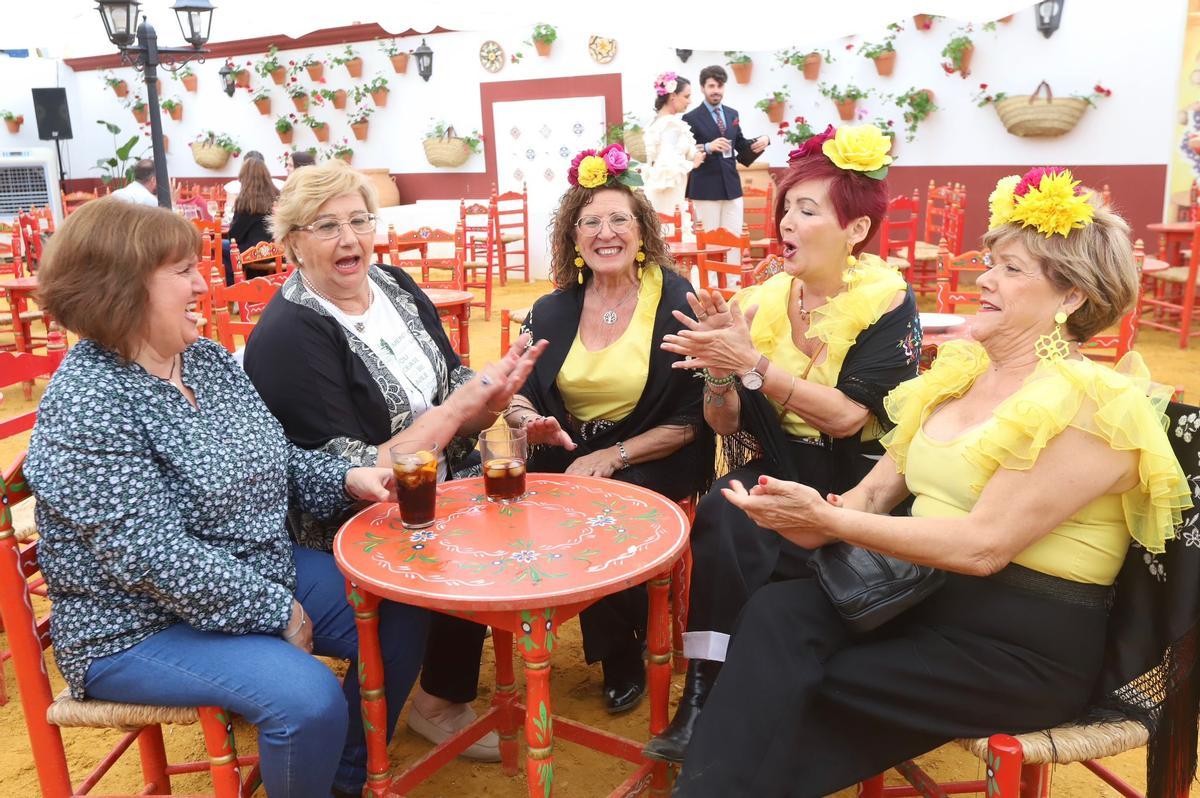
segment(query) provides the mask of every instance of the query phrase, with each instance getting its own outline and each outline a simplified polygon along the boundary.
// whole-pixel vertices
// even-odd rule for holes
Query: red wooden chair
[[[228,713],[217,707],[162,707],[87,700],[77,701],[64,691],[56,697],[52,694],[44,651],[50,644],[49,617],[37,618],[31,596],[39,580],[36,539],[23,545],[16,538],[10,507],[32,496],[23,474],[24,454],[3,475],[2,493],[4,508],[0,513],[0,614],[8,637],[29,740],[43,798],[63,798],[88,794],[136,739],[145,785],[138,795],[170,795],[172,775],[210,770],[216,798],[249,798],[258,781],[257,757],[237,757],[231,733],[227,731]],[[73,786],[61,729],[75,727],[113,728],[126,732],[122,739],[85,779]],[[172,764],[167,761],[161,727],[163,723],[190,724],[200,721],[210,760]],[[245,765],[252,765],[243,782],[240,768]]]
[[[777,254],[778,244],[778,235],[775,225],[774,209],[775,205],[776,190],[774,182],[768,182],[766,188],[760,189],[748,187],[743,190],[743,209],[744,227],[750,239],[751,256],[764,257],[770,254]]]
[[[527,188],[523,182],[521,193],[513,191],[497,195],[495,185],[492,191],[491,206],[493,214],[493,224],[497,241],[499,273],[501,285],[506,285],[508,272],[521,272],[526,283],[530,282],[529,261],[529,233]]]
[[[473,203],[469,204],[464,200],[460,200],[460,219],[459,224],[464,236],[464,278],[463,288],[467,290],[480,289],[484,292],[484,300],[472,304],[483,307],[485,322],[490,320],[494,274],[499,264],[499,257],[494,214],[491,204]]]
[[[28,213],[18,213],[16,220],[21,239],[21,245],[24,256],[26,269],[31,273],[35,273],[40,264],[43,253],[43,238],[40,220],[30,212]]]
[[[97,199],[99,195],[96,191],[91,192],[75,191],[63,196],[63,208],[64,218],[70,215],[88,202]]]
[[[940,267],[936,281],[937,291],[937,312],[942,313],[955,313],[958,305],[963,304],[977,307],[979,300],[979,291],[964,290],[959,286],[962,274],[978,274],[986,271],[983,252],[976,250],[968,251],[956,256],[951,254],[943,240],[939,246],[939,261]]]
[[[244,253],[240,253],[239,259],[236,261],[241,268],[243,275],[262,276],[269,274],[284,273],[289,274],[294,269],[293,265],[285,262],[285,250],[283,244],[271,241],[264,241],[254,245]]]
[[[24,262],[21,232],[18,227],[14,227],[10,234],[10,242],[0,243],[0,275],[12,278],[18,278],[24,276]]]
[[[396,235],[394,228],[389,225],[388,236],[388,251],[389,265],[406,270],[422,288],[444,288],[464,290],[467,285],[463,260],[463,239],[461,231],[452,234],[443,230],[426,227]],[[441,244],[453,247],[453,257],[427,257],[428,246],[432,244]],[[418,251],[418,257],[401,257],[401,252]]]
[[[695,224],[697,246],[701,249],[711,246],[726,246],[741,253],[741,263],[730,263],[728,256],[718,258],[706,255],[702,251],[697,255],[698,281],[698,288],[718,291],[727,298],[732,296],[741,285],[749,285],[753,269],[749,252],[750,244],[750,235],[744,225],[741,235],[736,235],[723,228],[717,228],[712,231],[705,231],[698,220]],[[729,279],[731,275],[737,277],[738,285],[731,285]]]
[[[506,354],[511,345],[512,340],[511,333],[511,325],[516,324],[519,330],[524,324],[531,308],[527,307],[514,310],[500,309],[500,358]]]
[[[663,239],[669,244],[682,242],[682,212],[677,204],[672,215],[660,212],[656,212],[661,226]]]
[[[235,302],[243,307],[252,304],[264,306],[272,299],[286,279],[286,274],[274,274],[236,282],[230,286],[225,286],[222,274],[210,281],[212,302],[215,309],[215,323],[216,339],[231,353],[236,352],[235,336],[239,336],[247,341],[254,328],[256,320],[232,320],[229,305]]]
[[[1145,314],[1140,323],[1145,326],[1179,334],[1179,345],[1181,349],[1187,349],[1190,338],[1200,335],[1200,329],[1193,330],[1192,325],[1198,287],[1197,276],[1200,265],[1200,225],[1197,226],[1192,239],[1190,256],[1187,265],[1175,267],[1145,275],[1153,290],[1142,298],[1142,309]]]
[[[1119,321],[1115,330],[1101,332],[1080,345],[1080,349],[1088,359],[1116,363],[1134,348],[1140,324],[1141,308],[1141,298],[1140,293],[1137,302]],[[1134,246],[1134,253],[1138,274],[1139,286],[1141,283],[1142,268],[1145,260],[1144,245],[1142,239],[1136,239]]]
[[[916,261],[934,260],[937,256],[937,242],[944,238],[952,254],[957,254],[961,251],[963,219],[966,202],[966,190],[959,184],[947,184],[939,187],[931,180],[927,193],[925,212],[925,225],[923,238],[917,242],[915,256]]]
[[[915,189],[911,197],[899,196],[892,198],[889,202],[887,211],[881,221],[879,233],[881,258],[904,274],[906,280],[916,293],[923,294],[936,291],[936,261],[919,261],[916,256],[919,221],[920,202],[918,193]]]

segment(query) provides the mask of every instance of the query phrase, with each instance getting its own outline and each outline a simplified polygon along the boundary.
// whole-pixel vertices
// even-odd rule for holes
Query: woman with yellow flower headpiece
[[[655,212],[643,192],[632,190],[641,183],[620,144],[598,151],[585,150],[575,158],[568,176],[571,186],[561,198],[551,233],[551,275],[558,289],[534,303],[525,329],[551,343],[506,413],[508,424],[525,429],[534,447],[528,461],[530,470],[611,478],[644,486],[675,500],[698,494],[711,480],[714,457],[713,435],[702,419],[700,382],[671,367],[679,358],[654,346],[676,323],[671,313],[690,312],[686,298],[691,285],[670,268],[672,262]],[[633,708],[644,694],[646,676],[641,656],[647,621],[647,593],[643,585],[604,598],[580,613],[586,661],[603,663],[605,708],[613,714]],[[570,445],[555,445],[568,433]]]
[[[915,300],[898,272],[864,250],[877,229],[889,201],[886,180],[890,142],[875,126],[828,128],[791,155],[791,166],[780,184],[776,214],[785,269],[760,285],[744,288],[728,305],[719,294],[700,291],[691,300],[697,321],[678,317],[687,329],[665,338],[664,349],[692,358],[679,366],[703,371],[705,419],[724,439],[725,461],[732,470],[700,501],[691,537],[693,558],[692,587],[684,651],[690,662],[684,695],[669,728],[647,745],[647,756],[680,762],[705,699],[719,671],[736,618],[751,594],[769,581],[808,574],[807,551],[758,526],[723,498],[718,490],[736,478],[750,484],[764,474],[804,482],[822,493],[849,489],[873,466],[886,420],[882,398],[899,383],[916,375],[920,336]]]
[[[1159,647],[1142,669],[1149,645],[1130,656],[1121,650],[1127,628],[1118,625],[1107,645],[1117,656],[1105,663],[1112,583],[1121,572],[1121,591],[1153,576],[1144,566],[1164,551],[1190,501],[1188,484],[1166,438],[1163,411],[1169,392],[1155,388],[1136,352],[1112,369],[1082,358],[1078,344],[1115,321],[1137,298],[1136,270],[1125,222],[1093,202],[1064,169],[1040,169],[1001,181],[992,197],[992,226],[984,239],[990,269],[978,279],[981,307],[971,322],[972,341],[945,345],[931,370],[891,391],[884,405],[896,426],[882,439],[887,452],[861,483],[843,495],[823,495],[808,485],[768,477],[749,487],[734,481],[723,494],[752,520],[805,550],[853,546],[936,569],[942,580],[921,600],[884,620],[851,616],[831,600],[840,593],[826,578],[781,581],[761,589],[746,605],[719,681],[689,748],[676,795],[821,796],[844,788],[955,738],[1033,732],[1078,719],[1098,693],[1141,702],[1173,701],[1174,688],[1143,681],[1133,693],[1116,692],[1163,658]],[[1196,728],[1196,698],[1160,715],[1180,735]],[[1186,751],[1157,758],[1163,770],[1194,773],[1195,736]],[[1195,663],[1194,645],[1176,661],[1185,675]],[[888,514],[911,494],[911,518]],[[1133,617],[1131,625],[1158,627],[1166,618]],[[1181,795],[1186,785],[1158,794]],[[1171,733],[1156,738],[1169,749]]]

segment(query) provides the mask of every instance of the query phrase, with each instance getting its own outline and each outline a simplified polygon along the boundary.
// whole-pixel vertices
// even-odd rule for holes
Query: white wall
[[[976,30],[971,78],[943,74],[940,51],[957,26],[951,19],[939,20],[931,32],[915,31],[910,18],[897,41],[898,62],[892,78],[877,77],[873,63],[843,48],[879,38],[883,31],[862,31],[860,36],[828,42],[797,41],[797,46],[823,46],[834,52],[836,63],[822,67],[822,81],[844,84],[849,81],[897,94],[911,87],[932,88],[942,109],[922,125],[916,141],[899,145],[903,165],[1074,163],[1095,164],[1166,163],[1169,153],[1175,86],[1184,30],[1186,0],[1156,0],[1143,8],[1118,0],[1067,3],[1061,29],[1048,41],[1035,30],[1032,10],[1025,10],[993,33]],[[378,72],[388,76],[393,90],[387,107],[372,117],[370,140],[356,144],[355,166],[385,167],[394,172],[437,172],[425,162],[421,141],[431,117],[450,121],[461,132],[482,128],[478,83],[621,72],[625,107],[647,121],[652,115],[653,77],[668,68],[694,80],[701,67],[724,60],[718,52],[696,51],[685,65],[649,32],[630,33],[611,65],[596,65],[587,54],[587,30],[563,26],[550,58],[541,58],[524,43],[528,29],[430,35],[426,39],[435,52],[433,80],[422,82],[412,61],[406,76],[394,75],[385,55],[370,41],[355,46],[366,61],[364,79]],[[26,113],[27,125],[16,138],[0,130],[0,147],[38,144],[28,88],[59,83],[67,88],[76,138],[67,146],[69,177],[96,176],[89,166],[112,151],[111,138],[93,122],[98,119],[112,120],[130,132],[137,125],[95,71],[76,73],[51,61],[0,58],[0,107]],[[272,117],[259,116],[244,89],[228,99],[218,88],[218,60],[198,65],[200,91],[193,95],[166,77],[164,95],[183,98],[185,109],[181,123],[164,116],[164,129],[172,140],[168,168],[176,176],[212,175],[195,165],[185,144],[206,128],[231,133],[243,147],[263,150],[275,172],[283,149],[272,128]],[[971,98],[981,81],[1010,94],[1029,93],[1044,77],[1060,94],[1087,93],[1098,80],[1114,92],[1086,115],[1075,130],[1059,139],[1022,139],[1007,134],[991,108],[976,108]],[[747,134],[773,133],[775,128],[752,105],[773,90],[787,85],[792,95],[787,118],[802,114],[818,125],[837,120],[833,108],[795,68],[779,66],[771,52],[752,53],[756,63],[753,82],[745,86],[729,83],[726,102],[740,111]],[[478,65],[478,45],[490,38],[497,39],[509,55],[521,50],[525,58],[492,76]],[[324,107],[314,113],[331,123],[333,138],[352,137],[343,112]],[[326,87],[346,87],[351,83],[343,67],[328,67]],[[767,152],[770,164],[783,165],[789,146],[776,141]],[[283,89],[272,84],[276,114],[293,108]],[[900,120],[895,111],[873,99],[863,104],[875,114]],[[483,155],[473,156],[460,171],[483,171]],[[297,128],[296,145],[315,144],[310,130]],[[420,36],[401,40],[408,50],[420,44]],[[234,175],[241,161],[233,160],[221,174]]]

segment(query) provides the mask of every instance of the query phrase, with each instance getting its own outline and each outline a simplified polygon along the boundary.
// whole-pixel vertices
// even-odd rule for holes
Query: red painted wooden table
[[[667,726],[670,667],[670,623],[667,605],[671,566],[685,547],[690,526],[679,505],[649,490],[608,479],[530,473],[526,498],[513,505],[486,502],[481,478],[448,482],[438,486],[436,522],[426,530],[404,530],[394,503],[375,504],[354,516],[342,527],[334,543],[334,557],[347,579],[349,600],[355,608],[360,640],[359,668],[368,741],[368,781],[363,795],[402,796],[491,730],[499,732],[503,773],[517,774],[517,727],[523,712],[527,748],[526,773],[530,797],[550,798],[554,779],[553,742],[555,736],[626,760],[639,766],[611,795],[636,795],[650,787],[655,795],[667,795],[666,764],[641,757],[642,744],[552,714],[550,702],[550,657],[561,625],[600,597],[649,581],[648,680],[651,706],[650,735],[659,733]],[[394,778],[388,766],[385,733],[386,711],[378,637],[378,604],[384,598],[465,617],[492,626],[496,653],[496,691],[491,710]],[[512,658],[514,635],[526,674],[526,702],[517,701]]]
[[[438,309],[440,315],[455,318],[457,330],[451,329],[451,342],[465,366],[470,366],[469,343],[469,326],[470,309],[474,296],[471,292],[460,290],[432,288],[424,288],[424,292]]]
[[[1197,222],[1168,222],[1164,223],[1152,223],[1147,225],[1147,231],[1159,233],[1160,243],[1158,255],[1159,259],[1165,261],[1172,267],[1185,265],[1182,256],[1181,251],[1186,248],[1197,228]]]
[[[668,243],[668,249],[676,259],[676,269],[682,274],[690,278],[691,269],[696,265],[697,258],[701,254],[709,256],[725,256],[733,247],[720,245],[712,245],[702,248],[694,241],[687,242],[676,242]]]

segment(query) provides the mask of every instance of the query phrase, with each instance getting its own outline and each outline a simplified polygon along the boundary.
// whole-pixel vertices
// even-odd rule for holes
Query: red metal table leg
[[[555,609],[551,608],[542,611],[520,611],[522,636],[517,639],[524,662],[526,682],[526,705],[525,732],[527,748],[526,765],[526,777],[531,798],[551,798],[554,777],[553,752],[553,725],[550,690],[550,656],[556,636]]]
[[[671,626],[669,600],[669,593],[671,582],[671,567],[651,579],[648,584],[649,600],[649,614],[647,627],[648,647],[648,681],[650,696],[650,737],[655,736],[665,730],[669,722],[668,709],[671,669]],[[651,796],[666,796],[668,791],[667,764],[660,762],[653,772],[651,784]]]
[[[517,727],[518,723],[515,678],[513,664],[513,633],[493,627],[493,642],[495,651],[496,671],[496,692],[493,699],[493,706],[499,706],[502,711],[500,727],[498,732],[503,774],[514,777],[518,771],[517,761],[519,750],[517,738]]]
[[[363,789],[363,798],[382,798],[390,785],[391,773],[388,759],[386,735],[386,704],[383,677],[383,665],[378,633],[380,599],[361,589],[347,579],[347,597],[354,610],[359,643],[358,670],[362,716],[368,752],[367,759],[367,781]]]

